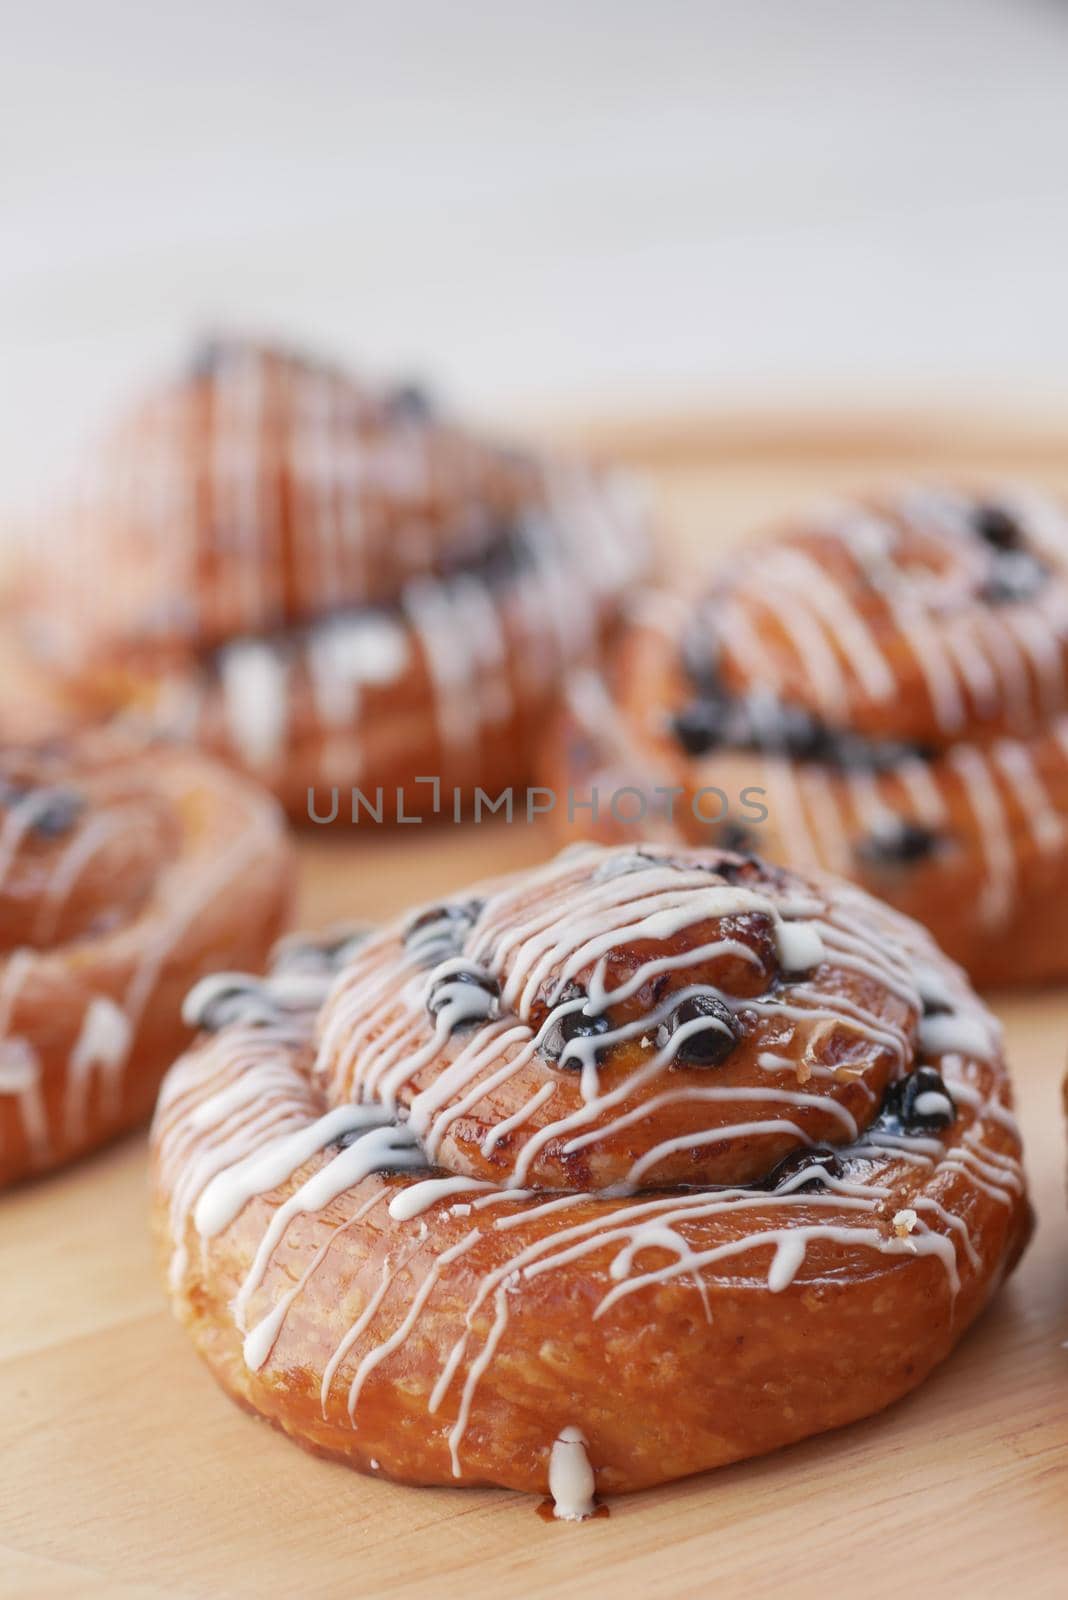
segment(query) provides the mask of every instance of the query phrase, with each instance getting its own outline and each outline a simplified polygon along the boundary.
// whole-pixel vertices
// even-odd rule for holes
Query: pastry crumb
[[[911,1234],[917,1225],[918,1220],[916,1212],[912,1209],[907,1208],[898,1211],[894,1216],[892,1225],[895,1234],[900,1238],[906,1238]]]

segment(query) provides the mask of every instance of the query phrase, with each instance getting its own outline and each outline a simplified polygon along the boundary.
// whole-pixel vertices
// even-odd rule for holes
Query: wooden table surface
[[[613,1503],[610,1517],[579,1526],[541,1522],[530,1499],[504,1491],[406,1490],[313,1459],[224,1400],[165,1311],[145,1229],[145,1139],[138,1135],[67,1173],[8,1195],[0,1204],[0,1590],[3,1597],[432,1596],[485,1600],[609,1592],[618,1600],[696,1595],[821,1597],[846,1582],[870,1595],[1064,1596],[1068,1553],[1068,1229],[1064,1192],[1065,1134],[1058,1093],[1068,1038],[1068,995],[1049,993],[994,1001],[1006,1025],[1040,1226],[1020,1271],[960,1348],[920,1391],[881,1416],[766,1458]],[[620,453],[648,470],[683,559],[737,540],[766,512],[897,471],[983,474],[1020,471],[1068,486],[1068,455],[1054,430],[1002,432],[981,421],[930,419],[795,425],[709,422],[615,436]],[[302,917],[309,925],[385,913],[508,865],[540,860],[552,846],[540,828],[494,825],[476,830],[423,828],[303,844]]]

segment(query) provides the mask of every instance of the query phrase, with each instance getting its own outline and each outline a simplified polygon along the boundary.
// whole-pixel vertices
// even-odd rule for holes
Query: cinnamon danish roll
[[[635,782],[678,788],[671,819],[651,814],[654,829],[687,840],[744,837],[770,859],[845,875],[921,921],[980,984],[1039,981],[1068,975],[1068,515],[1037,494],[1016,490],[983,497],[915,488],[825,512],[725,560],[698,598],[663,596],[646,606],[614,658],[606,689],[588,678],[575,683],[565,727],[548,756],[557,781],[590,791],[623,770]],[[586,810],[580,818],[594,836],[620,824],[604,808],[596,822]]]
[[[218,967],[241,963],[260,970],[284,922],[290,899],[291,858],[276,805],[234,774],[194,752],[136,748],[110,735],[91,735],[76,741],[0,748],[0,1185],[58,1166],[148,1118],[163,1071],[190,1036],[181,1019],[182,999],[192,981]]]
[[[226,1390],[309,1449],[414,1484],[495,1484],[555,1496],[560,1516],[588,1514],[592,1495],[642,1488],[771,1449],[874,1412],[912,1389],[949,1352],[1021,1253],[1031,1222],[998,1025],[924,931],[854,887],[719,850],[584,846],[546,865],[424,908],[369,936],[346,931],[283,946],[267,981],[222,976],[193,990],[186,1015],[204,1034],[164,1082],[154,1128],[155,1217],[174,1309]]]
[[[51,546],[42,584],[54,663],[100,710],[133,709],[169,732],[191,735],[269,784],[294,816],[308,818],[309,790],[337,785],[404,787],[411,806],[424,797],[414,780],[428,775],[459,789],[526,779],[531,743],[567,665],[592,654],[643,560],[642,517],[628,484],[581,464],[546,460],[488,442],[442,418],[413,389],[374,392],[334,370],[275,349],[233,339],[205,348],[183,379],[142,406],[101,451],[60,559]]]

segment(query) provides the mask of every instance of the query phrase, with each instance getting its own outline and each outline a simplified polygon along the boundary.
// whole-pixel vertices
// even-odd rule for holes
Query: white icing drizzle
[[[312,630],[307,647],[308,664],[318,711],[323,722],[332,727],[347,727],[356,721],[360,691],[366,685],[387,685],[398,681],[408,667],[409,653],[407,636],[398,622],[383,612],[369,612],[333,619]]]
[[[475,750],[484,734],[506,730],[516,710],[560,681],[562,666],[588,659],[602,624],[645,565],[647,512],[634,486],[619,475],[567,461],[524,457],[290,352],[231,338],[214,344],[193,375],[149,403],[99,452],[85,477],[71,554],[74,627],[125,641],[131,633],[215,652],[219,679],[191,661],[184,686],[160,664],[155,716],[171,731],[219,730],[246,765],[273,778],[307,723],[307,701],[321,725],[322,779],[375,782],[363,769],[367,729],[393,709],[364,691],[402,685],[413,697],[429,695],[441,756]],[[138,569],[137,586],[103,581],[86,522],[103,530]]]
[[[882,513],[863,506],[831,506],[799,530],[824,544],[776,541],[740,555],[730,581],[706,603],[708,642],[740,667],[758,744],[766,746],[763,781],[788,860],[855,876],[862,870],[856,841],[875,838],[897,820],[952,834],[956,790],[963,796],[983,867],[980,916],[989,929],[1005,927],[1019,911],[1026,882],[1017,869],[1024,834],[1046,860],[1062,860],[1068,847],[1063,798],[1068,779],[1062,725],[1068,691],[1068,594],[1064,511],[1036,494],[1004,488],[986,502],[1017,517],[1025,550],[995,551],[977,532],[977,503],[953,492],[905,486]],[[794,700],[802,683],[806,705],[832,729],[852,729],[866,702],[886,706],[899,693],[902,673],[908,678],[902,703],[913,706],[916,691],[927,701],[937,734],[932,758],[902,753],[869,772],[819,761],[776,757],[777,706]],[[1004,568],[1010,578],[1029,560],[1028,545],[1048,563],[1035,592],[987,599],[984,586]],[[676,641],[686,622],[672,615],[669,636]],[[896,738],[892,716],[885,738]],[[689,608],[690,623],[704,614]]]
[[[49,1148],[48,1127],[41,1082],[41,1065],[37,1053],[26,1038],[5,1038],[0,1040],[0,1095],[15,1098],[18,1102],[21,1125],[35,1161],[42,1164],[47,1157]]]
[[[33,955],[28,951],[15,951],[9,959],[0,979],[0,1094],[17,1099],[22,1129],[36,1162],[41,1163],[47,1158],[50,1143],[42,1085],[41,1063],[37,1052],[29,1040],[9,1033],[11,1018],[20,990],[32,971]]]
[[[894,675],[872,632],[843,592],[813,559],[799,552],[782,551],[772,567],[777,582],[782,582],[787,590],[791,606],[796,607],[798,597],[802,596],[813,609],[833,640],[844,653],[852,669],[871,696],[880,703],[891,699],[896,691]]]
[[[244,760],[254,769],[272,768],[282,755],[288,724],[288,694],[286,665],[281,655],[268,641],[242,640],[227,646],[220,656],[219,667],[229,732],[235,746]]]
[[[1054,806],[1037,770],[1033,757],[1025,746],[1016,741],[1001,741],[995,748],[994,757],[1007,781],[1016,793],[1019,808],[1041,855],[1056,854],[1063,849],[1065,841],[1065,827],[1063,819]]]
[[[52,942],[62,909],[88,865],[103,848],[122,833],[129,820],[128,808],[117,807],[112,811],[91,818],[85,828],[79,831],[61,855],[43,888],[38,916],[34,928],[34,940],[39,947],[45,947]]]
[[[307,1007],[232,1026],[177,1064],[161,1096],[156,1133],[163,1186],[170,1197],[176,1287],[189,1266],[188,1249],[205,1253],[256,1196],[268,1196],[257,1245],[232,1307],[250,1369],[262,1370],[284,1330],[286,1318],[344,1232],[382,1200],[398,1235],[355,1317],[322,1364],[321,1403],[327,1416],[341,1370],[349,1362],[345,1409],[355,1428],[367,1379],[414,1336],[447,1271],[461,1258],[472,1285],[454,1343],[443,1355],[427,1408],[432,1417],[446,1407],[448,1448],[457,1478],[480,1387],[508,1333],[510,1309],[536,1280],[594,1256],[607,1262],[593,1316],[606,1319],[621,1301],[676,1281],[693,1285],[708,1316],[716,1281],[741,1279],[783,1296],[829,1251],[838,1265],[853,1256],[934,1258],[951,1299],[981,1262],[955,1194],[968,1187],[1009,1206],[1023,1186],[1018,1158],[989,1142],[1014,1128],[998,1068],[998,1027],[922,932],[851,887],[769,895],[716,881],[687,863],[586,847],[491,891],[463,916],[462,955],[446,955],[449,916],[423,917],[406,943],[389,928],[349,953],[318,1020],[319,1055],[309,1077],[305,1049],[317,1000],[305,990]],[[571,974],[587,975],[587,1003],[597,1011],[637,995],[654,976],[745,951],[729,919],[755,915],[768,919],[788,984],[782,992],[736,998],[697,982],[674,989],[667,1005],[703,993],[774,1027],[778,1050],[764,1050],[756,1064],[783,1081],[738,1087],[672,1081],[642,1099],[639,1091],[667,1075],[678,1039],[657,1043],[663,1005],[574,1045],[585,1078],[576,1108],[539,1123],[561,1080],[550,1074],[485,1140],[491,1153],[508,1132],[510,1168],[499,1184],[448,1172],[421,1177],[458,1105],[467,1113],[531,1063],[549,1024],[536,1031],[524,1018],[551,975],[558,992]],[[802,1165],[772,1190],[737,1186],[640,1191],[665,1154],[734,1139],[784,1135],[796,1151],[813,1143],[798,1119],[817,1110],[838,1125],[840,1171]],[[863,1045],[860,1060],[884,1051],[900,1076],[924,1059],[937,1061],[945,1088],[922,1087],[913,1107],[922,1118],[961,1121],[951,1139],[877,1120],[866,1128],[829,1094],[837,1070],[816,1061],[808,1088],[787,1079],[830,1026]],[[528,1182],[539,1153],[552,1140],[573,1157],[673,1106],[750,1107],[736,1120],[655,1144],[632,1164],[627,1183],[607,1192],[553,1193]],[[428,993],[465,965],[498,979],[502,1009],[457,1036],[425,1007]],[[550,1450],[550,1488],[562,1516],[589,1516],[595,1484],[578,1424],[561,1431]],[[296,1278],[273,1267],[293,1218],[330,1207],[333,1224]],[[624,1038],[648,1040],[647,1056],[612,1090],[599,1085],[594,1049]],[[893,1023],[841,989],[849,971],[899,999],[912,1022]],[[716,934],[669,958],[655,954],[655,944],[708,922]],[[647,954],[624,979],[609,981],[611,954],[640,941]],[[344,1196],[383,1169],[399,1175],[353,1202]],[[978,1063],[990,1063],[997,1087],[988,1098],[970,1081]],[[925,1000],[950,1009],[921,1020],[918,1050],[913,1031]],[[494,1241],[494,1265],[479,1265],[480,1246]],[[442,1237],[442,1219],[471,1220]]]
[[[63,1068],[62,1119],[53,1130],[74,1150],[84,1144],[92,1115],[105,1127],[118,1117],[125,1073],[135,1059],[138,1028],[158,982],[180,940],[206,904],[240,874],[263,847],[265,836],[277,832],[275,807],[257,796],[249,806],[245,828],[222,848],[191,831],[181,856],[162,865],[144,918],[104,927],[95,935],[101,951],[96,964],[84,958],[78,945],[52,947],[44,942],[54,934],[61,910],[95,856],[131,826],[137,809],[127,801],[109,805],[106,792],[96,797],[98,806],[55,858],[37,889],[40,908],[33,928],[43,947],[20,947],[6,954],[0,984],[0,1095],[18,1098],[21,1122],[34,1165],[45,1165],[52,1152],[43,1081],[47,1048],[11,1030],[17,1002],[23,989],[36,984],[48,995],[62,982],[68,954],[73,963],[74,1035]],[[26,799],[9,808],[0,827],[0,849],[4,874],[10,871],[29,828],[55,798],[54,789],[30,789]],[[199,770],[161,763],[158,776],[160,791],[181,815],[205,778]],[[104,990],[111,968],[126,975],[125,987],[114,994]]]
[[[87,1006],[79,1035],[70,1056],[67,1078],[66,1116],[68,1137],[76,1142],[85,1123],[90,1082],[94,1072],[100,1074],[105,1115],[114,1117],[121,1085],[121,1075],[127,1059],[132,1039],[131,1023],[125,1012],[107,996],[95,996]]]
[[[443,1199],[452,1195],[492,1189],[493,1185],[484,1181],[455,1176],[441,1179],[433,1179],[411,1185],[403,1190],[390,1201],[388,1211],[394,1221],[407,1221],[422,1214]]]
[[[315,1121],[259,1150],[245,1162],[229,1167],[215,1176],[201,1193],[193,1213],[193,1221],[201,1238],[210,1238],[228,1226],[252,1197],[269,1192],[278,1187],[315,1154],[350,1133],[364,1134],[389,1128],[391,1120],[385,1109],[371,1106],[338,1106]],[[361,1148],[355,1163],[360,1164],[367,1151]]]
[[[975,746],[959,745],[951,750],[947,759],[959,773],[978,828],[980,844],[987,870],[980,908],[984,923],[995,928],[1007,919],[1011,911],[1016,883],[1016,867],[1007,816],[987,758]]]

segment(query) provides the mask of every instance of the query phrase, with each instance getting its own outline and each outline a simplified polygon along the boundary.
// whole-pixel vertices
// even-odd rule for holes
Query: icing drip
[[[0,1038],[0,1095],[12,1097],[18,1101],[22,1127],[37,1161],[42,1162],[46,1159],[49,1147],[48,1128],[41,1084],[41,1068],[37,1053],[25,1038]]]
[[[595,1508],[595,1477],[586,1452],[586,1440],[578,1427],[568,1426],[563,1429],[552,1445],[549,1466],[549,1490],[554,1503],[554,1518],[569,1521],[581,1521],[591,1516]]]
[[[227,647],[220,656],[219,668],[230,735],[236,748],[247,763],[255,769],[271,768],[279,759],[283,751],[287,728],[288,695],[286,665],[283,658],[269,643],[257,641],[241,641]]]
[[[67,1085],[67,1104],[66,1109],[68,1136],[75,1141],[85,1120],[90,1079],[94,1071],[99,1071],[103,1082],[105,1103],[109,1113],[113,1115],[121,1082],[120,1075],[127,1059],[132,1039],[131,1023],[125,1013],[115,1002],[104,996],[96,996],[90,1002],[85,1013],[80,1033],[70,1057]]]
[[[360,689],[367,684],[386,685],[397,681],[408,666],[408,643],[404,632],[397,622],[381,612],[331,620],[312,632],[308,646],[309,666],[320,716],[329,726],[344,727],[356,719]]]

